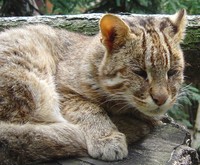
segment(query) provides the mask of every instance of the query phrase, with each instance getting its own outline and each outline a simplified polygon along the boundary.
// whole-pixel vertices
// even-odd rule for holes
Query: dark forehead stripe
[[[146,30],[144,28],[145,23],[146,25],[146,21],[143,19],[138,19],[137,22],[131,21],[129,21],[127,22],[130,28],[132,33],[141,37],[141,41],[142,53],[142,57],[146,57],[145,56],[147,49],[147,43],[146,39],[147,41]],[[145,64],[143,64],[143,68],[145,68]],[[142,25],[142,26],[140,25],[141,23]]]
[[[166,19],[168,18],[164,18],[161,20],[156,20],[155,18],[151,17],[147,18],[141,18],[136,21],[136,20],[127,19],[125,21],[129,26],[132,32],[135,33],[136,31],[140,31],[140,34],[142,40],[141,43],[142,50],[144,57],[148,54],[147,53],[151,56],[147,59],[149,59],[153,67],[155,66],[156,62],[156,61],[164,66],[168,66],[168,62],[169,60],[167,54],[169,53],[163,45],[164,44],[166,44],[166,46],[169,50],[170,54],[171,49],[167,39],[163,32],[164,29],[172,26],[170,20]],[[152,42],[152,46],[149,42],[148,44],[149,41]],[[138,35],[140,35],[139,34],[135,34]],[[149,51],[151,52],[146,52]],[[149,50],[148,48],[149,46]]]
[[[172,54],[172,50],[171,45],[170,45],[167,37],[165,33],[162,32],[163,38],[164,36],[164,41],[168,48],[168,50],[170,54],[171,56]]]
[[[162,34],[159,30],[159,27],[156,27],[156,20],[153,18],[148,18],[148,19],[140,21],[140,25],[142,25],[146,31],[146,32],[151,39],[152,43],[150,50],[151,51],[150,54],[151,55],[149,59],[153,67],[155,67],[155,64],[157,60],[158,62],[164,66],[168,66],[168,63],[167,52],[164,47],[161,40],[162,40]],[[161,26],[167,26],[163,21],[162,25],[159,26],[162,28],[164,28]]]
[[[155,29],[153,30],[152,28],[151,31],[147,34],[149,34],[149,37],[151,37],[152,44],[151,47],[151,59],[150,57],[152,65],[154,68],[155,66],[156,61],[162,61],[163,65],[164,64],[163,59],[164,61],[162,54],[161,56],[162,50],[163,49],[161,44],[160,41],[160,37],[158,33],[157,33]],[[157,52],[155,55],[156,50]]]
[[[152,66],[155,67],[155,59],[153,59],[157,57],[154,57],[154,51],[155,49],[153,45],[152,44],[150,51],[151,49],[151,58],[150,58]]]
[[[144,29],[140,29],[142,30],[142,46],[143,54],[144,58],[147,50],[147,47],[146,34]]]
[[[161,61],[159,62],[164,66],[162,67],[167,67],[168,65],[168,58],[167,54],[168,54],[166,50],[165,51],[164,43],[165,45],[167,44],[163,42],[165,42],[162,36],[162,33],[161,32],[157,32],[155,31],[152,36],[153,44],[154,42],[153,46],[157,49],[157,54],[153,56],[157,56],[157,60]]]

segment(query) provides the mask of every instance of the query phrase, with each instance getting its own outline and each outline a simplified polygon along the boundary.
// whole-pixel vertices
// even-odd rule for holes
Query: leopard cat
[[[44,25],[30,25],[6,30],[0,34],[0,160],[1,164],[28,164],[60,158],[75,156],[88,156],[107,161],[121,160],[127,157],[128,153],[127,145],[132,143],[149,133],[152,127],[160,123],[158,118],[167,111],[176,102],[183,81],[184,59],[180,44],[184,37],[186,22],[186,11],[183,9],[173,15],[162,17],[140,16],[136,17],[130,16],[126,17],[109,14],[103,15],[99,22],[100,32],[94,36],[87,36]]]

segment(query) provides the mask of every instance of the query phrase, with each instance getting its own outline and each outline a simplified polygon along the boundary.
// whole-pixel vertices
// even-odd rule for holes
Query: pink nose
[[[159,106],[163,105],[166,101],[168,99],[168,95],[167,95],[163,93],[164,94],[160,93],[156,93],[158,94],[151,94],[151,96],[155,104],[157,104]]]

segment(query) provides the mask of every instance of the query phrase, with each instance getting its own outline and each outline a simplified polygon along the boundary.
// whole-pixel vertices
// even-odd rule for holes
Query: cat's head
[[[186,22],[186,10],[181,10],[174,15],[167,17],[147,17],[133,18],[129,17],[123,20],[115,15],[109,14],[104,15],[100,21],[101,42],[104,46],[106,51],[103,60],[99,69],[100,81],[101,87],[112,97],[118,99],[123,99],[143,113],[150,116],[160,115],[166,112],[175,102],[177,98],[179,90],[183,81],[184,60],[182,51],[180,47],[180,44],[184,37]]]

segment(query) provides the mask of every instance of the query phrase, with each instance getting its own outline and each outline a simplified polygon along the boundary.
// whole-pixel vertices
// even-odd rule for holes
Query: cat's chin
[[[168,109],[163,109],[159,107],[156,109],[145,111],[139,111],[141,112],[148,116],[153,117],[157,117],[162,115],[166,113]]]
[[[145,107],[144,109],[142,108],[138,109],[140,112],[148,116],[153,117],[158,117],[163,115],[173,106],[171,104],[167,105],[166,105],[158,107],[154,108],[156,107],[147,109]]]

